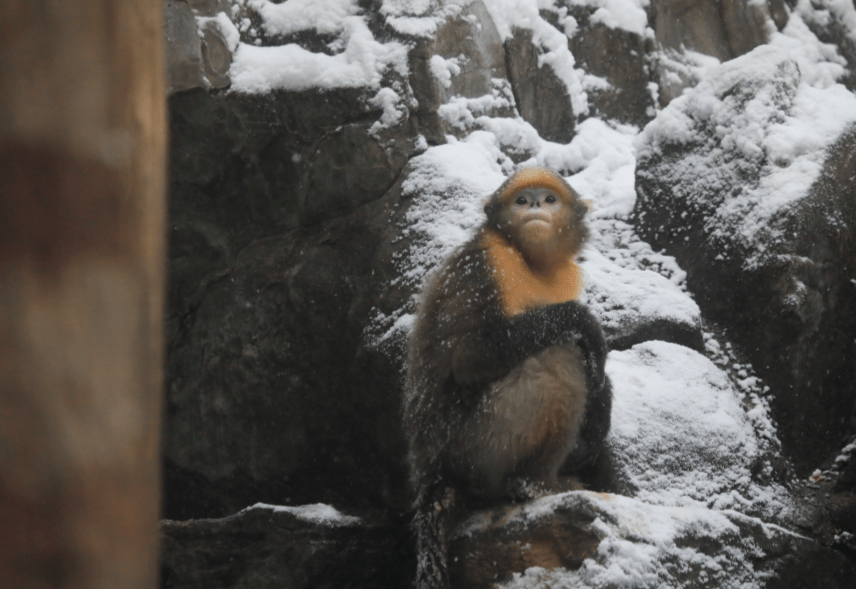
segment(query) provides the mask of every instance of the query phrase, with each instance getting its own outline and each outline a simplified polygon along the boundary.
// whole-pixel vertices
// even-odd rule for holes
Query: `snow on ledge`
[[[276,512],[285,512],[290,514],[303,521],[316,524],[335,527],[342,526],[350,526],[358,524],[361,522],[360,518],[343,514],[331,506],[324,504],[313,504],[298,506],[280,506],[262,503],[257,503],[240,511],[239,514],[245,513],[251,510],[256,510],[261,509]]]
[[[242,43],[237,48],[230,71],[233,92],[252,94],[266,93],[275,90],[299,91],[314,88],[329,90],[338,88],[379,87],[384,72],[391,66],[402,75],[407,76],[407,47],[398,42],[378,43],[361,16],[348,16],[342,22],[343,34],[346,44],[344,52],[334,55],[311,52],[295,44],[267,47],[259,47]]]

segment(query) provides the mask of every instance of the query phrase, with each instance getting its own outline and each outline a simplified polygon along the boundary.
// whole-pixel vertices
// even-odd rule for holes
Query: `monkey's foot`
[[[564,476],[552,483],[524,478],[518,478],[510,480],[507,486],[507,496],[514,502],[522,502],[539,498],[544,496],[572,491],[584,490],[584,486],[577,476]]]
[[[551,494],[551,488],[554,485],[549,485],[542,481],[535,481],[525,478],[517,478],[509,481],[506,492],[509,498],[514,502],[522,502],[537,498]]]

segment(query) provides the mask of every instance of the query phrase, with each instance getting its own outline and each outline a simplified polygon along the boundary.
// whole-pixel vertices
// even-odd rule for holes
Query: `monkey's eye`
[[[524,205],[527,203],[527,199],[525,197],[521,196],[520,196],[515,200],[516,204],[520,205]]]
[[[545,198],[545,202],[549,204],[552,204],[556,202],[556,200],[555,196],[551,195],[549,195]]]

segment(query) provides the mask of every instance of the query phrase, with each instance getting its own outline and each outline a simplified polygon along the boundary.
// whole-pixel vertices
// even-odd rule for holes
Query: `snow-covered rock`
[[[648,341],[625,351],[611,352],[606,368],[614,387],[613,421],[608,441],[613,457],[618,486],[647,503],[676,506],[703,506],[718,510],[728,509],[760,516],[769,521],[782,521],[791,507],[788,492],[779,484],[770,480],[764,466],[765,455],[775,448],[776,440],[765,440],[749,418],[742,394],[723,371],[702,354],[678,345],[657,341]]]
[[[706,314],[727,326],[775,393],[774,409],[779,423],[789,424],[782,432],[785,448],[805,474],[839,445],[852,404],[850,383],[856,375],[856,365],[846,359],[856,353],[852,337],[856,316],[850,270],[854,263],[852,234],[856,216],[852,202],[856,139],[856,98],[841,85],[831,84],[817,72],[823,63],[799,65],[792,48],[772,43],[717,67],[695,88],[674,101],[649,124],[638,138],[636,225],[643,238],[674,256],[687,272],[687,285]]]
[[[452,544],[452,573],[459,586],[477,589],[499,587],[506,589],[596,589],[725,588],[756,589],[771,587],[796,589],[809,586],[846,587],[856,568],[843,554],[822,549],[807,538],[732,511],[714,511],[696,507],[663,507],[616,495],[585,492],[572,492],[543,498],[528,504],[477,513],[461,525]],[[805,559],[811,559],[817,568],[806,574]]]

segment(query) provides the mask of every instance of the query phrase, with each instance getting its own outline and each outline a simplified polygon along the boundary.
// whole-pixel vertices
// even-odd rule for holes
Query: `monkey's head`
[[[487,216],[487,226],[501,232],[515,245],[532,268],[540,272],[548,272],[557,265],[574,256],[579,252],[588,236],[588,229],[583,219],[588,209],[574,189],[558,174],[543,168],[523,168],[513,175],[492,195],[484,209]]]

